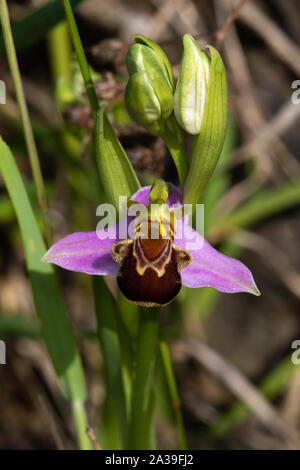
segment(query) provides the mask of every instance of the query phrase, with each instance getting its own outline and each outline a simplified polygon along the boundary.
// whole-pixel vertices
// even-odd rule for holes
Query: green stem
[[[72,401],[72,412],[73,418],[75,425],[76,434],[78,445],[80,450],[91,450],[92,446],[89,438],[86,431],[87,429],[87,424],[85,408],[83,400],[76,399]]]
[[[126,402],[124,386],[124,381],[121,366],[121,351],[117,328],[115,311],[117,307],[112,296],[107,287],[103,278],[99,276],[93,276],[94,295],[98,334],[101,350],[103,355],[104,369],[106,384],[106,426],[107,430],[115,429],[118,432],[109,432],[109,436],[104,436],[106,448],[118,448],[124,444],[127,433],[127,423]]]
[[[49,224],[47,222],[46,213],[48,206],[44,182],[41,171],[39,159],[30,120],[21,78],[13,39],[6,0],[0,0],[0,9],[1,23],[7,54],[9,64],[14,84],[16,94],[21,116],[24,134],[27,150],[29,157],[34,180],[37,191],[39,205],[43,214],[47,238],[49,243],[51,237]]]
[[[48,45],[51,67],[53,79],[54,84],[56,85],[58,81],[63,79],[67,82],[70,77],[70,60],[71,48],[69,36],[66,23],[64,22],[57,25],[49,32],[48,37]]]
[[[185,182],[189,169],[189,165],[186,154],[184,144],[182,131],[179,127],[172,112],[171,115],[162,127],[160,134],[168,148],[170,152],[176,167],[180,182],[181,188],[183,189]]]
[[[174,373],[168,347],[165,340],[160,340],[160,351],[164,368],[168,386],[171,397],[173,408],[174,409],[176,425],[178,433],[179,444],[180,450],[187,450],[187,444],[182,414],[181,409],[181,404]]]
[[[150,443],[151,435],[152,411],[151,387],[156,357],[156,349],[158,341],[159,327],[160,308],[156,307],[146,307],[140,309],[140,319],[139,330],[137,339],[136,358],[134,365],[132,389],[131,416],[129,432],[129,449],[142,450],[152,449]]]
[[[99,103],[96,94],[93,82],[91,76],[85,53],[83,47],[79,33],[75,20],[71,5],[69,0],[63,0],[64,9],[70,34],[75,51],[85,86],[86,90],[93,116],[96,119],[99,108]],[[102,187],[101,182],[101,178],[99,174],[96,155],[95,150],[93,153],[93,162],[97,176],[98,182],[98,189]]]
[[[99,106],[98,101],[93,83],[91,77],[89,68],[83,47],[73,13],[71,5],[69,0],[63,0],[66,17],[68,24],[72,41],[76,54],[84,81],[88,97],[92,111],[94,117],[96,117],[97,111]]]

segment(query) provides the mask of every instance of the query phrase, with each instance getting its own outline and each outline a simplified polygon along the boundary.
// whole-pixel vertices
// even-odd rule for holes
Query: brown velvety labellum
[[[191,255],[181,248],[174,246],[171,239],[145,239],[138,237],[136,239],[123,241],[116,243],[112,249],[112,254],[115,260],[121,264],[117,279],[119,287],[126,298],[141,305],[151,306],[154,305],[166,305],[179,293],[181,286],[181,278],[180,271],[191,262]]]

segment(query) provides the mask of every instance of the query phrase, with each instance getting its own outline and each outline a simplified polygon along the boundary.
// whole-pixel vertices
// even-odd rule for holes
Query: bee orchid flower
[[[118,284],[122,292],[128,299],[141,305],[151,306],[168,304],[178,293],[182,285],[192,288],[210,286],[220,291],[229,293],[244,292],[260,295],[250,270],[238,260],[226,256],[215,249],[197,232],[189,224],[186,216],[177,219],[173,216],[175,209],[181,208],[181,191],[170,184],[168,190],[166,183],[160,182],[163,196],[155,194],[158,184],[141,188],[132,196],[131,200],[150,208],[152,203],[157,203],[158,210],[148,216],[143,216],[135,225],[134,234],[128,239],[121,238],[119,234],[126,232],[133,217],[121,220],[117,224],[101,230],[73,233],[55,243],[43,257],[43,261],[52,263],[69,270],[95,275],[117,275]],[[159,236],[151,237],[154,227],[154,232]],[[167,215],[171,215],[167,224]]]

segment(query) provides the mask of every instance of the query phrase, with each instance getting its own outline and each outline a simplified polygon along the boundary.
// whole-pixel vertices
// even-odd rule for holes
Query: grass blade
[[[170,356],[168,346],[165,340],[161,338],[160,343],[160,352],[167,383],[172,404],[175,416],[176,425],[178,434],[178,438],[180,447],[180,450],[187,450],[187,444],[182,413],[181,410],[181,403],[178,391],[175,377]]]
[[[48,207],[47,198],[38,155],[32,128],[30,123],[29,114],[25,98],[17,59],[14,42],[12,34],[6,0],[0,0],[0,7],[1,23],[9,65],[13,80],[16,94],[21,116],[27,150],[29,157],[34,181],[36,186],[40,208],[43,214],[48,242],[51,238],[50,226],[47,222],[46,211]]]
[[[300,180],[299,178],[271,189],[265,189],[258,191],[256,195],[252,196],[249,200],[242,204],[223,220],[220,221],[216,226],[223,225],[227,228],[241,227],[245,228],[253,225],[269,217],[289,208],[300,204]]]
[[[64,9],[71,37],[76,54],[84,81],[88,97],[94,117],[96,117],[97,112],[98,108],[98,101],[93,83],[91,77],[90,71],[80,37],[76,23],[74,17],[70,0],[63,0]]]
[[[61,0],[55,0],[50,2],[35,10],[23,19],[19,21],[12,26],[12,30],[15,46],[18,52],[26,49],[40,40],[57,24],[64,19],[64,9]],[[3,57],[5,53],[5,47],[3,37],[0,36],[0,57]],[[71,4],[74,9],[82,0],[71,0]]]
[[[27,268],[29,273],[36,309],[41,321],[43,336],[47,346],[49,354],[54,366],[61,385],[65,394],[72,402],[76,403],[76,410],[82,406],[86,396],[85,383],[81,362],[76,346],[71,326],[69,322],[64,302],[51,264],[40,262],[46,249],[35,218],[21,177],[10,150],[0,137],[0,169],[16,212],[21,231],[24,244]],[[89,448],[89,442],[84,430],[81,425],[77,430],[77,435],[82,448]]]
[[[106,412],[104,415],[104,428],[101,436],[106,448],[111,449],[116,449],[120,447],[121,442],[124,445],[127,433],[127,427],[126,404],[125,393],[121,367],[120,351],[120,344],[117,329],[117,323],[114,313],[117,307],[102,277],[98,276],[93,276],[94,295],[98,329],[98,335],[104,361],[104,368],[106,383]]]

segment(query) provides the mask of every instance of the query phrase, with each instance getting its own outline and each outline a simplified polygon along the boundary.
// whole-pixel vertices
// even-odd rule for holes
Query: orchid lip
[[[193,288],[209,286],[223,292],[231,293],[244,292],[260,295],[250,270],[240,261],[222,254],[214,248],[182,218],[176,221],[176,229],[172,247],[187,253],[191,256],[191,262],[178,271],[180,279],[174,274],[180,284]],[[115,244],[121,241],[118,234],[124,221],[120,221],[117,225],[104,230],[112,234],[111,238],[98,239],[96,231],[74,233],[56,242],[48,251],[43,258],[43,262],[50,262],[69,270],[95,275],[117,275],[120,270],[120,264],[116,262],[112,255],[112,249]],[[139,203],[149,205],[150,187],[143,187],[134,194],[131,199]],[[181,206],[181,192],[176,188],[170,185],[169,190],[168,206]],[[145,272],[154,270],[149,267]],[[191,239],[195,239],[193,243],[189,245]]]

